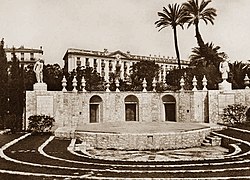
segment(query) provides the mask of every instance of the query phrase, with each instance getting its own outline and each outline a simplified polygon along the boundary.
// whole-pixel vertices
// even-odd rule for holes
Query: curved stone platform
[[[91,124],[87,124],[82,127],[78,127],[75,133],[75,137],[84,142],[89,146],[94,148],[101,149],[108,149],[131,150],[156,150],[177,149],[201,146],[201,144],[205,138],[211,131],[209,124],[187,123],[160,122],[143,123],[141,122],[120,122],[118,123],[107,123]]]

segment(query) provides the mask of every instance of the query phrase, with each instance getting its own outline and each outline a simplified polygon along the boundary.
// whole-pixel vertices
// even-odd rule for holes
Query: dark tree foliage
[[[131,87],[130,82],[126,81],[127,80],[123,80],[120,78],[121,72],[121,65],[117,64],[115,67],[115,71],[114,72],[110,72],[109,75],[110,88],[108,88],[112,91],[115,91],[116,89],[116,82],[118,79],[119,83],[119,90],[122,91],[130,91],[131,89]]]
[[[57,64],[52,64],[54,65],[48,64],[46,65],[44,65],[43,75],[44,77],[44,81],[47,85],[49,91],[61,91],[62,89],[62,81],[61,83],[63,76],[63,71],[59,65]]]
[[[77,69],[65,74],[65,76],[67,80],[67,89],[68,91],[72,91],[73,88],[72,83],[74,76],[76,76],[77,82],[77,90],[82,90],[82,85],[81,83],[83,75],[86,82],[86,87],[84,88],[88,91],[103,91],[105,82],[103,77],[101,77],[99,73],[91,67],[78,67]]]
[[[23,113],[24,103],[24,97],[25,99],[24,90],[23,71],[22,67],[19,62],[15,54],[15,50],[13,48],[13,57],[11,62],[10,63],[9,71],[8,90],[8,109],[7,114],[14,118],[12,120],[8,120],[12,122],[6,122],[8,126],[8,128],[12,129],[13,131],[17,130],[21,130],[22,124]]]
[[[190,55],[190,65],[193,66],[202,67],[206,67],[212,65],[213,65],[216,67],[218,67],[220,62],[221,62],[226,55],[224,52],[221,52],[217,51],[221,48],[218,46],[213,46],[215,45],[211,42],[212,43],[206,43],[205,46],[205,53],[202,53],[201,49],[200,47],[196,47],[192,49],[192,53],[194,53]]]
[[[28,90],[33,90],[33,86],[36,82],[36,79],[35,74],[33,70],[34,65],[29,65],[25,67],[24,70],[24,81],[25,89]]]
[[[131,85],[131,90],[141,91],[142,89],[142,83],[144,78],[146,79],[147,83],[147,90],[152,90],[152,82],[154,77],[158,78],[159,71],[160,66],[153,61],[141,61],[137,63],[136,63],[132,66],[130,71]]]
[[[7,60],[6,55],[4,49],[4,41],[3,38],[0,44],[0,85],[1,83],[0,88],[0,128],[4,129],[4,116],[6,115],[7,111],[7,105],[6,107],[7,101],[7,82],[8,78],[7,69]]]
[[[234,89],[245,89],[244,78],[247,73],[249,78],[250,76],[250,65],[242,62],[235,61],[234,63],[230,64],[229,65],[230,69],[229,78],[230,82],[231,82]]]
[[[202,89],[203,88],[202,84],[202,80],[205,74],[207,81],[207,88],[212,90],[213,89],[218,89],[218,83],[221,82],[220,74],[217,68],[213,66],[209,66],[207,67],[201,67],[189,68],[178,70],[174,70],[169,72],[166,79],[167,83],[171,88],[169,89],[180,89],[180,82],[182,75],[184,78],[185,82],[184,89],[189,90],[190,90],[193,88],[192,81],[194,76],[196,76],[197,81],[198,79],[198,83],[197,87],[198,89]]]
[[[61,91],[62,89],[62,85],[63,71],[58,64],[52,64],[54,65],[48,64],[43,66],[43,79],[46,84],[49,91]],[[28,90],[33,90],[33,86],[36,82],[36,79],[35,74],[33,70],[34,65],[29,64],[24,70],[24,79],[25,89]]]

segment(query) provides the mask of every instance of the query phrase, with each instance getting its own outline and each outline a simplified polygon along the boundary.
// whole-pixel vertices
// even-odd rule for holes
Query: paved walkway
[[[226,149],[220,146],[204,146],[202,147],[197,147],[178,150],[153,151],[135,151],[103,150],[96,150],[98,149],[88,150],[87,152],[92,155],[101,159],[112,160],[118,160],[139,161],[168,161],[189,160],[201,160],[209,158],[224,158],[224,154],[225,156],[228,152],[228,149]]]

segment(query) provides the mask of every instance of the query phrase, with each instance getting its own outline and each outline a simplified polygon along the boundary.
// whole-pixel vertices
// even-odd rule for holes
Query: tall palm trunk
[[[205,44],[203,40],[199,31],[198,21],[197,23],[196,21],[195,26],[195,31],[198,45],[199,45],[201,51],[201,55],[205,55],[206,51],[205,48]]]
[[[178,68],[181,69],[180,55],[178,46],[177,35],[177,31],[176,27],[177,26],[173,27],[174,35],[174,41],[176,53],[177,58],[178,62]]]

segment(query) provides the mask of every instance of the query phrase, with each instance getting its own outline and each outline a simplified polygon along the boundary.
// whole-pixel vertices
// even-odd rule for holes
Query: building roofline
[[[18,47],[20,48],[4,48],[5,52],[12,52],[23,53],[21,52],[25,53],[30,52],[39,53],[43,53],[43,50],[42,49],[38,49],[30,48]]]
[[[163,57],[152,56],[134,55],[130,54],[130,52],[125,53],[119,50],[111,52],[108,52],[105,48],[104,51],[97,51],[80,49],[72,48],[68,48],[63,58],[64,61],[65,59],[68,54],[81,55],[91,56],[109,58],[115,58],[112,56],[118,54],[122,55],[121,58],[122,59],[135,60],[137,61],[146,60],[154,61],[160,63],[165,63],[174,64],[178,63],[176,58],[171,57],[173,58],[163,56]],[[190,63],[189,60],[181,60],[182,65],[187,65]]]

